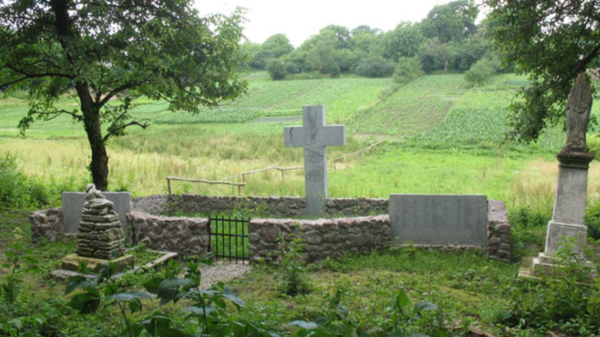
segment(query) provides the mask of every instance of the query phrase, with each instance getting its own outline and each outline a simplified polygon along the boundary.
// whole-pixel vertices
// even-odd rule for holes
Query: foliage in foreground
[[[270,336],[409,336],[415,334],[425,334],[429,336],[461,336],[468,332],[469,326],[481,324],[484,330],[498,329],[498,335],[535,335],[550,331],[573,336],[598,334],[600,283],[582,284],[584,270],[575,264],[567,264],[568,273],[546,278],[539,283],[516,280],[511,266],[489,261],[484,255],[435,251],[421,251],[409,248],[350,257],[338,261],[328,260],[321,265],[305,266],[312,293],[289,298],[278,286],[270,287],[274,274],[286,270],[258,269],[270,276],[264,285],[253,280],[233,286],[242,291],[243,300],[222,284],[209,288],[198,288],[200,276],[196,263],[192,262],[183,269],[175,262],[159,271],[151,271],[117,280],[108,279],[108,272],[97,280],[71,279],[66,288],[71,292],[67,298],[47,286],[55,283],[61,291],[65,285],[47,278],[48,274],[68,249],[61,242],[36,248],[22,242],[26,236],[18,229],[13,234],[14,244],[5,252],[4,265],[0,272],[0,336],[193,336],[204,335],[221,336],[228,332],[233,335]],[[248,288],[261,292],[276,290],[264,301],[254,301]],[[524,222],[544,222],[533,215],[522,215]],[[43,297],[34,296],[31,289],[45,293]],[[148,293],[156,294],[158,300],[149,299]],[[33,276],[41,276],[40,280],[32,282]],[[37,261],[35,257],[42,255],[45,259]]]

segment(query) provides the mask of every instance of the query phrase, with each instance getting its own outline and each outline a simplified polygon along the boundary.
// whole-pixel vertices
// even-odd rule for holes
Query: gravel
[[[247,264],[243,264],[227,263],[216,262],[211,266],[204,266],[200,268],[202,273],[201,288],[207,288],[220,281],[226,283],[233,279],[242,277],[249,272],[251,267]]]

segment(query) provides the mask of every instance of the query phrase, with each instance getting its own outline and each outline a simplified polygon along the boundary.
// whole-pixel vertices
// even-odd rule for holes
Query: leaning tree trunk
[[[108,157],[102,134],[100,119],[100,113],[99,108],[95,106],[90,96],[86,85],[76,85],[81,102],[81,109],[84,117],[83,120],[85,129],[91,149],[91,162],[89,167],[92,175],[93,182],[98,190],[107,191],[108,187],[108,177],[109,173],[108,162]]]

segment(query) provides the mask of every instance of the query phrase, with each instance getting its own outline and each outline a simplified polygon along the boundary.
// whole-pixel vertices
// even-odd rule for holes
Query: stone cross
[[[325,125],[325,107],[321,105],[315,106],[303,106],[303,126],[299,126],[285,127],[284,134],[285,146],[304,147],[305,167],[305,189],[307,209],[309,216],[318,216],[324,214],[325,210],[325,204],[328,197],[327,166],[326,146],[342,146],[346,144],[345,129],[345,125]]]

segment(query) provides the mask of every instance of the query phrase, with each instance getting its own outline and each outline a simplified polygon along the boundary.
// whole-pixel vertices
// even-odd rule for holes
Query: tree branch
[[[53,119],[63,114],[66,114],[71,116],[79,121],[82,121],[84,117],[83,116],[83,115],[76,114],[75,112],[64,110],[59,110],[55,111],[48,112],[44,111],[31,111],[30,114],[33,115],[45,115],[49,116],[54,115],[48,119],[50,120]]]
[[[71,75],[66,74],[49,72],[45,73],[29,73],[23,70],[21,70],[9,64],[4,65],[10,69],[17,73],[21,74],[25,76],[25,78],[31,78],[52,77],[62,77],[70,79],[74,79],[76,77]]]
[[[136,121],[132,121],[119,127],[113,129],[109,128],[110,131],[103,137],[103,142],[105,142],[112,136],[114,136],[121,132],[123,132],[127,127],[132,126],[138,126],[142,128],[142,129],[146,129],[149,125],[149,124],[145,122],[141,123]]]
[[[131,81],[121,86],[114,89],[109,93],[98,103],[100,107],[104,106],[106,103],[110,101],[113,97],[119,93],[132,88],[140,84],[140,83],[135,81]]]

